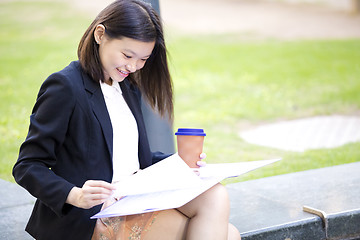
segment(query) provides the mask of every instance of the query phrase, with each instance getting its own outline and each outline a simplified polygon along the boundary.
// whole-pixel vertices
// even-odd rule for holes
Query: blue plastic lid
[[[176,131],[175,135],[181,135],[198,136],[206,136],[206,135],[203,129],[189,128],[179,128],[177,132]]]

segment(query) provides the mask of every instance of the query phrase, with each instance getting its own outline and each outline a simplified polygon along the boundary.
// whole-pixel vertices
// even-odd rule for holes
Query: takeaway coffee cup
[[[175,134],[177,137],[177,147],[179,156],[185,161],[189,167],[193,168],[197,168],[200,167],[196,165],[197,161],[200,161],[200,154],[202,153],[203,149],[204,138],[206,135],[203,129],[189,128],[179,128],[177,132]]]

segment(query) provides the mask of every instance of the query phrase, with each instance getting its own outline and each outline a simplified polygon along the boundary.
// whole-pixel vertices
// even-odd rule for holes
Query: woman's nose
[[[132,73],[136,71],[136,64],[134,63],[130,63],[126,65],[127,71],[131,72]]]

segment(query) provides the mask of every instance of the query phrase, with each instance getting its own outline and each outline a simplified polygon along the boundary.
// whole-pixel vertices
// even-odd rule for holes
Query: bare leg
[[[232,225],[228,223],[229,215],[229,201],[226,188],[222,184],[217,184],[193,200],[176,210],[176,209],[161,211],[156,218],[149,231],[145,236],[145,240],[181,240],[185,239],[190,240],[212,240],[241,240],[240,235],[237,229]]]
[[[234,225],[230,224],[228,226],[228,240],[241,240],[241,238],[240,234],[238,230]]]
[[[183,206],[178,209],[181,212],[189,218],[190,218],[189,224],[186,236],[186,239],[191,240],[212,240],[210,239],[219,240],[226,240],[228,237],[228,226],[229,212],[230,210],[228,194],[226,189],[222,184],[217,184],[190,202]]]
[[[189,219],[184,215],[175,209],[160,211],[149,231],[145,235],[145,240],[184,240],[186,235]]]

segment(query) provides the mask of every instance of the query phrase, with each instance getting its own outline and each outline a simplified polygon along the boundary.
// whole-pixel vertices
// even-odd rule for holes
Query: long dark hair
[[[167,53],[164,38],[162,24],[160,18],[156,12],[149,4],[139,0],[117,0],[101,11],[88,28],[80,41],[78,48],[78,57],[81,65],[85,72],[91,76],[94,81],[104,81],[104,75],[99,54],[99,47],[95,40],[94,35],[95,28],[100,24],[105,26],[105,33],[109,39],[119,39],[125,37],[145,42],[150,42],[155,41],[155,45],[152,54],[142,69],[132,74],[128,78],[132,84],[138,85],[145,96],[152,108],[157,109],[161,115],[173,118],[173,94],[172,83],[167,61]]]

